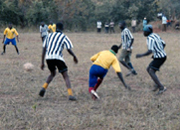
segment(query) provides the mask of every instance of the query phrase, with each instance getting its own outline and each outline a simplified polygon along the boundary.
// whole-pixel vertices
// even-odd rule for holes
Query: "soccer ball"
[[[35,66],[31,63],[26,63],[23,65],[24,69],[24,70],[28,71],[32,71],[34,67]]]

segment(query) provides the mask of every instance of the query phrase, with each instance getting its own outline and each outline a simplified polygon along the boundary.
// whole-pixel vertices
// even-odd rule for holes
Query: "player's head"
[[[9,23],[8,27],[11,29],[12,29],[12,23]]]
[[[53,25],[53,21],[50,21],[50,24]]]
[[[58,31],[62,31],[63,29],[63,24],[60,22],[56,24],[56,29],[57,33]]]
[[[124,29],[126,26],[126,22],[125,21],[121,21],[119,24],[120,29]]]
[[[112,50],[116,53],[118,53],[119,47],[117,45],[113,45],[111,48],[111,50]]]
[[[41,22],[41,26],[44,27],[44,22]]]
[[[153,29],[152,25],[147,25],[143,28],[144,34],[144,36],[148,36],[149,34],[153,33]]]

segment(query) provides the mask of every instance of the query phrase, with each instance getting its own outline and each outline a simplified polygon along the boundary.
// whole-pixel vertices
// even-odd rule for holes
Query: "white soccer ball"
[[[32,71],[34,67],[35,66],[31,63],[25,63],[23,66],[26,71]]]

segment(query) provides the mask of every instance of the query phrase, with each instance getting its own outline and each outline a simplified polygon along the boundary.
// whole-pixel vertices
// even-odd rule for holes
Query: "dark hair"
[[[117,45],[113,45],[111,48],[111,50],[112,50],[116,53],[118,53],[119,47]]]
[[[63,24],[60,22],[56,24],[56,30],[63,30]]]
[[[118,24],[121,24],[124,28],[126,26],[126,22],[124,21],[120,21],[120,23]]]

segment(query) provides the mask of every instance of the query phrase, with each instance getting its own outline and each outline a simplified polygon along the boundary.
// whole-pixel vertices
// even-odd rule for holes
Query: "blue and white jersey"
[[[122,45],[122,49],[128,49],[130,45],[131,41],[133,38],[133,36],[129,30],[130,29],[125,28],[121,33],[121,39]],[[132,50],[132,45],[131,48]]]
[[[55,59],[64,61],[62,52],[65,46],[66,49],[70,49],[74,47],[73,46],[72,43],[68,37],[61,32],[55,32],[50,34],[49,34],[47,38],[45,40],[43,44],[43,47],[47,48],[46,49],[46,60],[51,59]]]
[[[166,54],[164,50],[165,43],[160,37],[160,36],[154,33],[150,34],[147,38],[147,42],[148,50],[151,50],[154,56],[152,57],[157,58],[162,58],[166,57]]]

